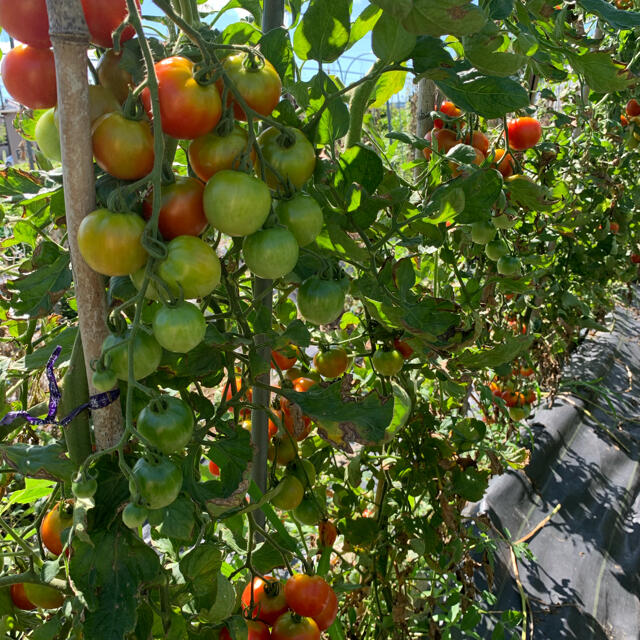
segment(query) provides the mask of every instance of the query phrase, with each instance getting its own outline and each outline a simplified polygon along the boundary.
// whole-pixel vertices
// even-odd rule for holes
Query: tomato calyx
[[[263,57],[258,53],[254,51],[250,51],[246,56],[243,62],[243,66],[248,72],[255,73],[261,71],[265,66],[265,61]]]
[[[288,149],[294,146],[296,142],[296,138],[294,134],[289,130],[287,128],[283,128],[280,134],[276,137],[276,141],[278,145],[285,149]]]

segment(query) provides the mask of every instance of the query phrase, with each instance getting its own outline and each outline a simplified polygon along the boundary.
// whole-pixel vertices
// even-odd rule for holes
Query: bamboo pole
[[[100,357],[102,342],[109,333],[106,325],[107,309],[104,278],[89,267],[80,255],[77,242],[78,228],[83,218],[95,208],[94,178],[87,73],[87,52],[89,36],[80,0],[46,0],[57,75],[58,110],[62,157],[64,190],[67,226],[85,365],[90,393],[95,394],[91,379],[91,362]],[[107,407],[92,412],[96,447],[101,450],[117,444],[123,432],[120,403],[116,401]]]

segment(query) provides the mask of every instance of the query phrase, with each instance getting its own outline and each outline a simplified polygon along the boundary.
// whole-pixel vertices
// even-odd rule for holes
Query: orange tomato
[[[69,506],[73,506],[73,500],[70,499],[65,502],[60,502],[54,506],[52,510],[47,513],[40,526],[40,536],[45,547],[52,553],[57,556],[61,554],[64,547],[61,536],[62,532],[72,526],[73,520],[72,512],[69,511]]]

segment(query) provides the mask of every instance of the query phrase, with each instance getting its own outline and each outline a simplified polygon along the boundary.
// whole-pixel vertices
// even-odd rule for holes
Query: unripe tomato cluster
[[[512,370],[510,374],[506,376],[495,376],[489,385],[494,398],[501,398],[507,407],[510,418],[515,421],[519,421],[525,419],[530,414],[531,406],[537,399],[537,395],[535,389],[526,381],[533,375],[534,371],[532,368],[524,365],[516,365]]]
[[[323,577],[303,574],[295,574],[284,583],[270,576],[256,577],[245,588],[240,599],[246,620],[249,640],[286,640],[294,637],[300,640],[319,640],[321,632],[329,628],[337,616],[338,602],[335,592]],[[220,635],[220,639],[230,639],[230,635],[225,626]]]

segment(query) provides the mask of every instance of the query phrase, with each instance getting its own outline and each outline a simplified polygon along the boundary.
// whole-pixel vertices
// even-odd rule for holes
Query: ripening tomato
[[[474,130],[471,136],[467,133],[464,140],[466,144],[470,145],[482,152],[486,156],[488,152],[489,146],[489,139],[482,131],[478,130]]]
[[[394,348],[399,351],[405,360],[407,360],[411,358],[414,351],[412,347],[405,341],[395,337],[394,342]]]
[[[293,270],[298,260],[299,252],[299,247],[294,235],[287,228],[277,227],[258,230],[245,238],[242,245],[242,255],[245,263],[251,273],[261,278],[274,280],[285,276]]]
[[[188,156],[190,164],[193,170],[200,179],[206,182],[215,174],[223,170],[239,170],[244,154],[249,154],[249,161],[252,166],[255,161],[255,151],[252,147],[249,153],[248,147],[248,132],[236,123],[228,135],[222,135],[215,131],[210,132],[191,141],[188,148]]]
[[[80,253],[92,269],[104,275],[113,276],[132,274],[146,264],[148,255],[141,243],[142,234],[145,227],[144,220],[134,213],[117,213],[104,209],[98,209],[85,217],[82,221],[78,230],[77,240]]]
[[[269,640],[271,636],[268,626],[263,623],[264,622],[249,620],[245,620],[247,627],[247,634],[246,640]],[[219,640],[232,640],[228,630],[225,626],[220,633]]]
[[[275,127],[271,127],[263,132],[258,139],[265,162],[265,180],[272,189],[280,189],[284,187],[279,178],[290,183],[298,189],[302,187],[313,174],[316,163],[315,149],[299,129],[287,128],[286,132],[282,132]],[[256,174],[261,175],[262,169],[258,158],[256,162]],[[273,172],[269,167],[273,168]]]
[[[252,403],[252,388],[244,386],[245,391],[242,396],[241,400],[248,403]],[[234,393],[230,383],[227,387],[225,398],[226,402],[230,401],[234,394]],[[241,378],[237,377],[235,379],[235,389],[236,393],[243,388],[243,382]],[[248,409],[241,409],[240,414],[242,417],[250,416],[252,410]],[[233,407],[229,407],[229,411],[233,414]]]
[[[467,172],[467,170],[464,165],[458,163],[450,160],[448,163],[454,178]],[[482,165],[485,159],[484,155],[478,148],[472,147],[475,152],[475,157],[472,162],[466,164],[472,164],[478,166]]]
[[[285,582],[284,591],[287,603],[290,609],[300,616],[314,618],[323,611],[328,602],[330,602],[332,589],[325,579],[317,575],[311,576],[304,574],[295,574]]]
[[[609,227],[610,225],[610,229],[611,233],[615,234],[619,233],[620,228],[619,223],[615,221],[611,221]]]
[[[283,352],[278,350],[272,350],[271,353],[272,363],[271,367],[274,368],[274,362],[281,371],[286,371],[292,368],[295,364],[297,360],[297,356],[294,351],[292,357]],[[291,347],[286,347],[286,349],[292,351]]]
[[[153,136],[149,123],[142,120],[130,120],[118,112],[112,112],[104,115],[95,122],[92,129],[93,152],[97,163],[104,171],[121,180],[137,180],[147,175],[153,169],[154,161],[154,151]]]
[[[502,175],[504,179],[513,175],[515,170],[515,161],[511,154],[507,154],[505,158],[506,149],[499,148],[494,150],[494,160],[491,165],[496,168]]]
[[[130,73],[120,66],[122,58],[122,53],[116,53],[113,49],[109,49],[102,57],[97,66],[98,77],[100,85],[111,91],[119,102],[122,104],[126,101],[130,90],[133,86],[133,79]]]
[[[286,474],[278,483],[279,491],[271,499],[271,504],[279,510],[291,511],[298,507],[302,501],[304,496],[304,487],[297,477]]]
[[[395,349],[387,351],[382,349],[377,349],[371,359],[373,369],[379,374],[383,376],[393,376],[401,371],[404,363],[404,359],[401,353]]]
[[[221,99],[215,84],[202,85],[194,78],[194,63],[186,58],[177,56],[161,60],[154,65],[157,77],[162,128],[165,133],[177,139],[195,139],[212,131],[219,122],[222,112]],[[149,88],[142,90],[141,98],[149,117],[153,118],[151,98]]]
[[[253,582],[248,584],[243,591],[241,598],[242,608],[243,612],[247,615],[271,626],[281,614],[287,611],[288,607],[284,592],[284,585],[278,580],[265,575],[264,579],[259,577],[254,577]]]
[[[120,104],[114,94],[108,89],[100,85],[89,85],[89,92],[90,120],[92,124],[102,116],[120,109]]]
[[[271,636],[271,640],[320,640],[321,633],[317,625],[313,619],[302,617],[302,618],[294,616],[290,611],[280,616],[273,626]]]
[[[300,377],[294,381],[294,390],[301,393],[307,391],[316,384],[316,380],[306,377]]]
[[[285,466],[295,459],[297,454],[298,448],[295,439],[287,434],[283,436],[275,435],[269,445],[268,456],[269,460],[276,460],[278,465]],[[301,483],[302,490],[300,494],[300,501],[304,492],[304,488]],[[285,507],[279,506],[279,508],[295,508],[299,501],[292,507]],[[289,486],[290,489],[296,489],[298,488]],[[278,506],[274,501],[274,505]]]
[[[429,160],[432,154],[432,148],[439,152],[441,154],[445,154],[456,145],[460,143],[455,132],[448,129],[434,129],[426,134],[425,139],[430,143],[431,147],[427,147],[423,149],[423,153],[426,159]]]
[[[163,186],[161,191],[162,197],[158,223],[159,230],[165,240],[170,240],[183,235],[200,236],[205,229],[208,223],[204,213],[203,200],[204,184],[194,177],[175,176],[175,182]],[[153,194],[151,193],[143,202],[142,211],[145,219],[149,220],[152,214]]]
[[[313,361],[315,367],[322,376],[328,378],[335,378],[342,375],[346,370],[348,363],[348,357],[346,352],[343,348],[334,346],[324,351],[320,351],[315,354]]]
[[[626,107],[626,114],[631,117],[640,116],[640,103],[634,98],[627,102]]]
[[[123,22],[127,17],[129,13],[126,0],[81,0],[86,21],[91,37],[91,42],[103,48],[112,48],[114,44],[112,34]],[[132,25],[127,25],[120,35],[121,44],[135,36],[135,30]],[[140,2],[136,0],[138,11],[140,10]]]
[[[0,0],[0,26],[12,37],[22,43],[41,49],[47,49],[51,46],[46,0],[21,0],[17,2],[13,0]]]
[[[269,116],[279,102],[282,85],[277,72],[271,63],[267,60],[245,52],[241,52],[227,57],[223,60],[223,69],[249,108],[264,116]],[[247,121],[246,115],[241,106],[234,101],[232,92],[228,91],[228,103],[233,105],[235,119]],[[218,80],[218,87],[221,93],[223,89],[223,80]]]
[[[40,49],[26,45],[20,44],[3,55],[0,71],[4,85],[10,95],[18,102],[31,109],[47,109],[57,105],[57,91],[55,65],[53,51],[49,49]]]
[[[64,544],[62,538],[63,531],[70,528],[73,523],[73,500],[68,500],[65,502],[60,502],[55,505],[52,510],[48,512],[42,521],[40,527],[40,536],[43,544],[54,555],[59,556],[62,552]]]
[[[456,118],[460,117],[462,113],[460,109],[456,107],[454,103],[449,101],[444,101],[441,105],[439,109],[437,109],[439,112],[452,118]],[[442,129],[444,126],[444,121],[439,118],[434,118],[433,123],[434,128],[438,129]]]
[[[210,460],[208,465],[209,471],[212,475],[217,477],[220,476],[220,469],[219,467],[214,461]]]
[[[259,230],[270,214],[272,198],[269,189],[265,183],[254,177],[239,171],[224,170],[217,173],[207,182],[204,192],[204,206],[205,214],[212,227],[230,236],[247,236]]]
[[[37,608],[35,604],[32,603],[26,595],[23,583],[16,583],[11,585],[10,590],[10,594],[14,605],[20,609],[25,610],[33,610]]]
[[[517,151],[524,150],[534,147],[539,141],[542,135],[542,129],[538,120],[531,117],[521,117],[508,121],[507,128],[510,148]]]

